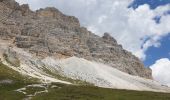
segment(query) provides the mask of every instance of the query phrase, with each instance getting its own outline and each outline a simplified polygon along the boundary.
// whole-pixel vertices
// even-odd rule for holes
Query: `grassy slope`
[[[56,72],[52,72],[44,66],[43,69],[43,70],[46,74],[51,75],[51,77],[64,81],[66,81],[74,84],[85,85],[92,85],[95,86],[92,84],[84,81],[78,80],[77,80],[65,77],[61,75],[60,76],[56,70]]]
[[[33,100],[170,100],[170,94],[163,93],[145,92],[130,91],[126,90],[119,90],[109,89],[101,88],[90,86],[76,86],[64,85],[60,85],[61,88],[51,88],[49,89],[49,93],[46,93],[40,94],[33,98]]]
[[[33,79],[23,76],[17,72],[4,65],[0,62],[0,82],[3,80],[12,80],[12,83],[8,84],[10,83],[0,83],[0,96],[0,100],[20,100],[25,97],[23,94],[13,91],[16,90],[16,89],[24,87],[24,86],[29,84],[36,83],[36,79]]]
[[[140,92],[134,91],[120,90],[108,89],[100,88],[92,86],[78,86],[68,85],[53,83],[54,84],[50,85],[48,89],[50,91],[47,93],[43,93],[39,94],[32,98],[34,100],[170,100],[170,94],[161,93],[147,92]],[[21,88],[29,84],[37,83],[34,81],[36,80],[28,79],[28,78],[21,75],[17,72],[0,63],[0,81],[8,79],[13,80],[13,83],[11,84],[0,84],[0,100],[21,100],[26,97],[25,96],[24,94],[13,91],[20,88]],[[27,93],[31,93],[35,91],[36,91],[40,90],[36,88],[31,88],[27,90]],[[52,86],[56,86],[58,87],[52,88],[50,87]]]

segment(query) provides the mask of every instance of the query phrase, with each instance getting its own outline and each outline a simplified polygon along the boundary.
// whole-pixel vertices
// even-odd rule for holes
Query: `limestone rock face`
[[[34,12],[30,10],[28,5],[20,5],[13,0],[0,0],[0,39],[13,40],[13,44],[20,48],[27,50],[36,56],[43,58],[49,56],[54,56],[57,58],[66,58],[74,56],[84,58],[88,60],[100,62],[109,65],[129,74],[143,77],[148,78],[152,78],[150,69],[144,68],[144,66],[140,60],[129,52],[123,49],[121,45],[119,45],[115,39],[111,37],[109,33],[104,33],[103,37],[100,37],[87,30],[86,28],[80,26],[78,19],[72,16],[65,15],[55,8],[51,7],[46,8],[38,10]]]

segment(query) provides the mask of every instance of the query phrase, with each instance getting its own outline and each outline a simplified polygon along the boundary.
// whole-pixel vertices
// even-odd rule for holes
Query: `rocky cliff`
[[[88,60],[99,62],[109,65],[120,70],[129,74],[143,77],[151,79],[152,78],[150,69],[144,68],[144,66],[140,60],[129,52],[123,49],[121,45],[118,44],[114,38],[109,35],[109,33],[104,33],[103,37],[100,37],[87,30],[86,28],[80,26],[79,20],[73,16],[69,16],[65,15],[55,8],[49,7],[44,9],[40,9],[36,11],[31,11],[28,5],[25,4],[21,6],[13,0],[0,0],[0,40],[12,40],[14,45],[27,51],[40,58],[44,58],[48,56],[53,56],[57,58],[68,58],[74,56],[81,58],[84,58]]]

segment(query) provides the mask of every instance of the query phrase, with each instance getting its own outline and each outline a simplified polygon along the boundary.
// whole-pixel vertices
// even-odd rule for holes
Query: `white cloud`
[[[162,83],[163,84],[169,85],[170,87],[170,60],[167,58],[163,58],[161,59],[156,61],[156,63],[149,67],[152,69],[152,74],[154,79]]]
[[[99,35],[101,35],[105,32],[110,32],[118,41],[118,43],[121,43],[125,49],[129,50],[142,59],[145,59],[146,55],[145,56],[145,51],[151,46],[159,47],[160,45],[159,40],[169,32],[170,32],[170,16],[162,16],[163,12],[169,10],[170,10],[170,5],[162,6],[161,6],[154,10],[151,10],[148,5],[143,5],[134,10],[132,8],[128,9],[127,6],[134,0],[16,0],[21,3],[26,3],[26,2],[30,4],[32,9],[36,10],[35,9],[48,6],[54,6],[66,14],[71,15],[78,17],[81,23],[81,25],[88,27],[88,29]],[[162,23],[158,24],[156,24],[154,20],[153,22],[153,17],[157,16],[158,15],[163,17],[160,21]],[[144,45],[143,44],[144,42],[145,41],[141,39],[145,37],[150,37],[150,39],[146,41]],[[141,49],[142,44],[145,48]]]

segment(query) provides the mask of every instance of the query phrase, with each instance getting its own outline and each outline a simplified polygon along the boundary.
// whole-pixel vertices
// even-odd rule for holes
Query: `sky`
[[[49,6],[57,8],[65,14],[78,17],[80,21],[81,25],[87,27],[91,31],[97,35],[102,36],[104,32],[109,32],[125,49],[130,51],[144,62],[145,66],[152,69],[153,78],[158,81],[164,84],[170,85],[170,27],[170,0],[17,0],[20,4],[27,3],[29,4],[31,9],[35,10]]]

